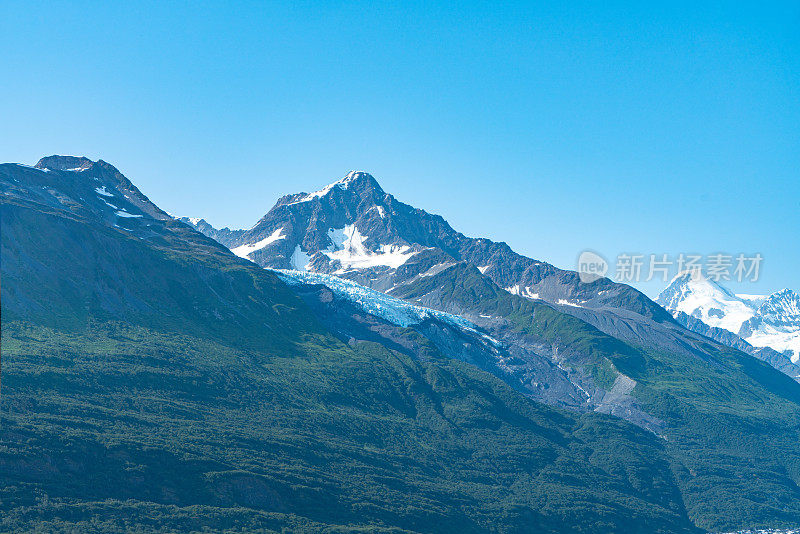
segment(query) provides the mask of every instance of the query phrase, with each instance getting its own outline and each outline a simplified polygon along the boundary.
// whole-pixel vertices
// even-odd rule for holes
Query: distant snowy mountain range
[[[699,320],[709,327],[724,330],[734,334],[754,347],[769,347],[789,358],[793,364],[800,361],[800,295],[789,288],[767,295],[734,294],[719,283],[708,278],[698,271],[679,273],[659,295],[656,301],[679,319],[681,313]]]

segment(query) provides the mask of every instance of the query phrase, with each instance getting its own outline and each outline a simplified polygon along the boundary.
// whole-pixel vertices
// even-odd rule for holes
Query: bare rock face
[[[61,171],[82,171],[91,167],[95,163],[85,157],[55,155],[41,158],[34,168]]]

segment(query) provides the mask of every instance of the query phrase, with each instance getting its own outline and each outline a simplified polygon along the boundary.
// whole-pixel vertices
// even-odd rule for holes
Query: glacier
[[[461,329],[468,330],[488,339],[495,345],[499,342],[478,331],[476,325],[462,317],[444,312],[412,304],[360,285],[355,282],[332,275],[304,271],[277,269],[269,269],[277,274],[285,282],[290,285],[311,284],[320,284],[329,288],[336,296],[347,300],[357,305],[366,312],[381,318],[397,326],[406,327],[419,324],[429,319],[436,319]]]

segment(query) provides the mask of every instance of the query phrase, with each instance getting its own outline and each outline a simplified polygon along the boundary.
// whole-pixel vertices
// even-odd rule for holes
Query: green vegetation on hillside
[[[0,502],[4,511],[0,529],[31,529],[45,519],[49,529],[92,526],[100,530],[146,529],[255,528],[317,531],[325,527],[390,527],[420,532],[564,532],[676,532],[689,530],[663,444],[656,437],[620,420],[592,414],[579,416],[527,401],[500,381],[468,365],[443,357],[419,362],[369,342],[335,348],[303,343],[292,357],[235,349],[207,340],[169,334],[119,323],[104,323],[82,333],[66,333],[17,323],[4,326],[4,413],[0,438]]]

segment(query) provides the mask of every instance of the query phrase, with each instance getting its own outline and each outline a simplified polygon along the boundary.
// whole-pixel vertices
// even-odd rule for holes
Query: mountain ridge
[[[485,238],[469,238],[453,229],[442,217],[400,202],[384,191],[372,175],[360,172],[355,174],[364,187],[344,188],[334,187],[348,177],[333,183],[312,194],[302,193],[284,196],[250,230],[229,232],[203,227],[207,235],[216,235],[222,243],[232,249],[261,242],[278,230],[283,230],[286,236],[254,251],[247,258],[264,267],[285,269],[309,267],[313,271],[349,276],[367,286],[384,290],[393,284],[393,278],[406,279],[402,267],[408,260],[394,267],[390,253],[399,251],[382,247],[407,247],[408,256],[429,267],[449,261],[469,261],[503,288],[514,288],[523,295],[535,295],[556,305],[561,299],[573,302],[582,301],[590,307],[622,306],[659,321],[672,321],[671,316],[645,296],[631,287],[604,279],[596,282],[604,288],[587,292],[575,272],[559,269],[545,262],[524,257],[516,253],[504,242],[494,242]],[[365,248],[359,251],[362,257],[371,256],[376,265],[372,272],[361,276],[331,254],[345,244],[335,241],[330,232],[348,231],[358,237]],[[191,225],[187,218],[180,219]],[[301,222],[306,217],[309,223]]]

